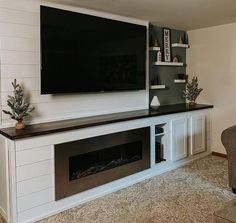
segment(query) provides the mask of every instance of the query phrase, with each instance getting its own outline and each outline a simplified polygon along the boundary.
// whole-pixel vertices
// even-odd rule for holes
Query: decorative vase
[[[15,126],[15,128],[18,130],[26,128],[25,127],[25,123],[24,125],[23,120],[18,120],[18,121]]]
[[[159,100],[157,96],[154,96],[151,102],[150,107],[153,109],[159,109],[157,108],[161,105],[160,104]]]

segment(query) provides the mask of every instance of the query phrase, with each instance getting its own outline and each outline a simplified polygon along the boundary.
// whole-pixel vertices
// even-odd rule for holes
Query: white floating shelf
[[[164,85],[152,85],[151,84],[150,89],[165,89],[167,87]]]
[[[155,62],[152,64],[156,65],[161,66],[181,66],[185,65],[181,62]]]
[[[149,50],[152,51],[160,51],[161,50],[160,47],[149,47]]]
[[[174,48],[189,48],[189,45],[187,44],[173,43],[172,46]]]
[[[163,136],[165,135],[165,132],[161,133],[155,134],[156,137]]]
[[[175,79],[174,82],[175,83],[186,83],[186,80],[179,79]]]

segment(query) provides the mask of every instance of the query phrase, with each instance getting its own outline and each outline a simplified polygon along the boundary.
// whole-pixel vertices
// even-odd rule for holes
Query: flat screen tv
[[[139,25],[73,12],[62,10],[49,7],[41,6],[41,94],[53,94],[83,92],[100,92],[138,90],[145,89],[146,83],[146,26]]]

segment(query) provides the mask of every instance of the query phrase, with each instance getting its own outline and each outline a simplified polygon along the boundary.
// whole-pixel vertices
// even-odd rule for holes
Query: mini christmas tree
[[[24,94],[22,87],[18,84],[17,83],[16,78],[13,83],[12,81],[13,90],[14,88],[13,95],[13,96],[8,95],[7,105],[10,107],[11,111],[9,111],[3,110],[4,113],[10,115],[10,117],[18,122],[16,125],[16,129],[20,129],[24,128],[24,126],[23,121],[24,117],[28,116],[31,111],[35,108],[31,107],[30,108],[30,103],[28,103],[25,101]]]
[[[189,105],[195,105],[196,103],[196,99],[199,95],[202,90],[203,90],[202,88],[198,88],[198,79],[197,77],[193,77],[191,82],[188,82],[186,86],[186,90],[183,91],[183,93],[185,98],[190,101]]]

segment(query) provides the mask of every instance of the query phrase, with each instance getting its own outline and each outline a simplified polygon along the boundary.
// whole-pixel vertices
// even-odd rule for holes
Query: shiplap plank
[[[54,188],[50,188],[32,194],[17,198],[17,202],[18,212],[26,211],[26,210],[42,205],[53,201],[54,199]]]
[[[40,63],[40,53],[38,52],[27,52],[13,51],[1,50],[1,64],[17,64],[34,65],[39,65]]]
[[[53,146],[46,146],[44,147],[40,147],[29,150],[25,150],[18,152],[16,152],[16,166],[20,166],[37,162],[41,161],[50,160],[48,159],[53,159]]]
[[[52,174],[47,175],[38,177],[28,180],[20,182],[17,183],[17,197],[19,197],[27,195],[33,193],[49,188],[53,187],[53,178],[54,178]]]
[[[38,13],[35,13],[23,11],[9,9],[3,8],[2,9],[0,4],[0,22],[13,23],[18,24],[22,24],[39,26],[40,22],[40,18]]]
[[[53,161],[51,160],[46,160],[48,161],[44,161],[36,163],[23,166],[18,167],[16,168],[17,174],[17,182],[18,182],[30,179],[36,177],[51,174],[53,171]]]
[[[30,12],[39,13],[40,0],[0,0],[0,7],[3,8],[14,10],[21,11]]]
[[[5,127],[14,127],[16,123],[13,119],[7,118],[9,119],[2,120],[2,126],[0,126],[4,128]]]
[[[33,90],[39,90],[40,88],[40,81],[38,77],[33,77],[31,78],[18,78],[17,81],[19,83],[22,85],[26,93]],[[13,89],[11,84],[14,80],[15,79],[6,78],[2,78],[1,82],[1,86],[2,92],[12,92]]]
[[[1,65],[1,74],[2,78],[15,78],[36,77],[34,76],[40,77],[40,66],[39,64],[35,65],[26,65],[23,64],[19,65]]]
[[[37,52],[41,51],[40,50],[40,41],[37,39],[28,39],[24,38],[10,37],[1,37],[1,49],[4,50],[19,51]]]
[[[110,98],[116,97],[123,98],[123,97],[128,98],[140,99],[140,98],[145,99],[145,97],[143,98],[143,92],[130,92],[129,95],[124,93],[117,93],[115,96],[114,93],[96,94],[80,94],[66,95],[68,94],[63,95],[41,94],[40,90],[30,91],[30,99],[31,103],[35,103],[35,104],[39,103],[64,102],[69,102],[69,101],[78,103],[83,103],[83,101],[86,101],[86,103],[90,104],[94,102],[94,101],[105,100],[105,101],[110,100]],[[2,104],[5,105],[7,99],[7,95],[12,94],[12,90],[8,91],[6,91],[2,92]]]
[[[0,22],[0,37],[3,36],[15,37],[28,38],[39,39],[40,35],[40,27],[38,26],[32,26],[19,24],[15,24]]]

